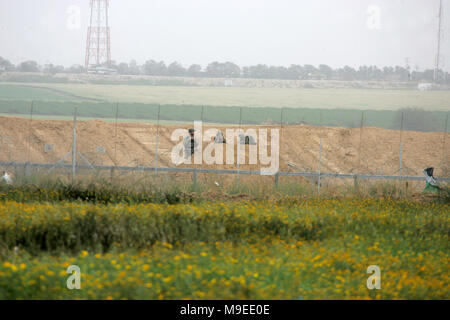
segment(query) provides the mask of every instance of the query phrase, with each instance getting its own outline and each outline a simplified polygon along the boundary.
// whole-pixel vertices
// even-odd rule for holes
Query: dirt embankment
[[[244,130],[253,128],[259,136],[259,129],[269,129],[268,150],[271,148],[271,130],[278,129],[280,138],[280,160],[279,165],[282,171],[318,171],[319,154],[321,159],[321,171],[332,173],[399,174],[400,166],[400,143],[402,139],[402,175],[422,175],[422,170],[430,165],[436,167],[436,176],[443,176],[449,173],[450,152],[445,152],[444,133],[428,133],[409,131],[404,131],[400,140],[400,131],[375,128],[352,129],[308,126],[299,126],[286,126],[281,129],[274,126],[243,126]],[[154,166],[158,130],[158,167],[175,167],[171,160],[171,150],[179,141],[171,141],[171,135],[178,126],[163,125],[158,128],[155,124],[143,123],[120,123],[116,124],[96,120],[77,122],[77,149],[82,155],[77,158],[77,162],[101,165],[144,166]],[[66,156],[63,161],[70,163],[73,138],[73,123],[69,121],[43,120],[32,120],[15,117],[0,117],[0,161],[54,163]],[[249,153],[251,146],[246,146],[245,163],[240,165],[240,170],[257,170],[268,166],[262,163],[258,154],[256,164],[249,164]],[[211,165],[181,165],[184,167],[236,169],[236,164]],[[204,126],[204,130],[217,127],[226,135],[226,129],[236,129],[236,127],[216,126]],[[226,145],[223,145],[225,163],[227,155]],[[236,163],[236,145],[233,157]],[[207,147],[208,142],[203,142],[203,149]],[[322,139],[322,151],[320,155],[320,143]]]

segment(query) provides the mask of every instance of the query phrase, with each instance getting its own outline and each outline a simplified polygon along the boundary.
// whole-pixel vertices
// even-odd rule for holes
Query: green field
[[[179,105],[196,105],[254,107],[273,107],[335,109],[380,110],[396,110],[408,107],[414,107],[426,110],[433,110],[448,111],[450,107],[450,91],[387,90],[353,89],[299,89],[277,88],[248,88],[226,87],[196,87],[162,86],[122,85],[66,84],[40,84],[34,86],[63,91],[75,96],[102,100],[112,102],[156,104]],[[17,95],[15,99],[40,99],[31,92]],[[0,99],[4,99],[0,90]],[[50,92],[49,98],[44,100],[52,100]]]
[[[75,100],[62,94],[61,94],[37,87],[17,85],[0,85],[0,99],[5,100],[13,100],[17,99],[30,100],[30,99],[37,100],[66,101]]]
[[[264,123],[285,124],[305,124],[350,127],[360,127],[362,114],[364,110],[364,125],[393,129],[399,129],[401,116],[397,109],[410,108],[422,108],[421,113],[406,113],[404,128],[408,130],[431,131],[444,131],[446,119],[449,109],[450,91],[437,91],[423,92],[403,90],[316,89],[282,89],[175,87],[116,85],[44,84],[29,87],[15,84],[0,84],[0,114],[31,116],[31,101],[34,100],[33,115],[40,118],[69,120],[73,117],[74,107],[78,106],[78,115],[84,119],[102,119],[113,122],[117,112],[120,121],[138,121],[155,122],[158,117],[158,105],[161,104],[160,119],[169,123],[202,120],[211,123],[234,124],[260,124]]]
[[[363,110],[335,109],[330,110],[322,109],[296,108],[271,108],[243,107],[241,120],[241,107],[202,106],[188,105],[181,106],[177,105],[161,105],[160,116],[161,123],[165,124],[176,123],[191,123],[196,120],[202,120],[209,123],[228,124],[256,124],[269,123],[278,124],[282,121],[283,125],[304,123],[305,124],[348,127],[360,127]],[[77,113],[80,120],[101,119],[105,121],[115,121],[117,104],[74,101],[33,101],[33,119],[66,120],[72,120],[75,106],[79,107]],[[448,112],[438,111],[423,111],[411,113],[407,111],[405,115],[404,129],[408,130],[429,131],[444,131]],[[158,104],[119,103],[117,113],[119,122],[133,122],[137,121],[151,123],[157,122],[158,116]],[[364,126],[370,126],[391,129],[399,129],[401,116],[400,111],[386,110],[365,110],[364,115]],[[31,101],[23,100],[0,100],[0,115],[19,116],[30,118],[31,114]]]

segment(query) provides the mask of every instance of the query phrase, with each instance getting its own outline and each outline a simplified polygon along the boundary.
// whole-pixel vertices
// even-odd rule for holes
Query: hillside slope
[[[280,132],[280,168],[284,171],[317,171],[319,154],[320,138],[322,138],[321,172],[340,173],[390,174],[395,175],[399,173],[400,153],[400,131],[368,127],[363,130],[329,127],[302,126],[284,126]],[[112,123],[95,120],[78,122],[77,133],[77,142],[78,150],[91,164],[131,166],[154,166],[157,126],[153,124],[143,123],[120,123],[116,126]],[[73,123],[69,121],[43,120],[32,120],[15,117],[0,117],[0,161],[55,163],[66,155],[65,161],[70,164],[73,135]],[[445,153],[444,142],[444,133],[429,133],[406,131],[402,135],[403,147],[403,175],[422,175],[422,170],[428,166],[435,166],[437,176],[448,175],[450,152]],[[171,133],[180,126],[163,125],[159,129],[158,165],[162,167],[175,167],[171,160],[171,150],[178,142],[171,141]],[[239,165],[241,170],[258,170],[262,167],[259,161],[256,165],[248,165],[249,146],[246,150],[246,164]],[[209,165],[203,164],[190,167],[235,169],[237,165]],[[244,127],[243,129],[255,128],[257,132],[259,128],[279,129],[279,127],[261,126]],[[227,128],[238,127],[213,126],[225,132]],[[204,130],[214,127],[204,125]],[[80,156],[77,161],[85,162]],[[209,143],[203,142],[203,149]]]

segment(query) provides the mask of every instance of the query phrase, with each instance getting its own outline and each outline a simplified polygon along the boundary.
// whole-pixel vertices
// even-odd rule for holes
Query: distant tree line
[[[421,71],[399,66],[379,68],[375,66],[361,66],[357,69],[347,66],[334,69],[324,63],[318,66],[308,65],[292,65],[288,67],[280,66],[270,66],[263,64],[241,67],[232,62],[212,62],[204,68],[196,63],[186,68],[178,62],[167,64],[163,61],[148,60],[144,64],[140,65],[134,60],[128,63],[123,62],[118,64],[112,62],[108,67],[117,70],[118,74],[125,75],[141,75],[164,76],[223,78],[245,78],[268,79],[301,80],[324,80],[371,81],[375,80],[392,81],[421,81],[432,82],[434,78],[434,70],[430,69]],[[6,59],[0,57],[0,73],[6,71],[29,72],[42,72],[50,74],[63,73],[85,73],[84,66],[76,65],[66,68],[60,65],[47,64],[42,66],[35,61],[24,61],[16,66]],[[450,73],[439,70],[438,79],[443,83],[450,84]]]

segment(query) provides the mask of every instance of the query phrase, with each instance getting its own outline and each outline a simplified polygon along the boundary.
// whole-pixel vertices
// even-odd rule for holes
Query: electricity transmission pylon
[[[85,60],[85,65],[86,71],[93,67],[104,66],[109,66],[111,61],[110,32],[108,17],[109,0],[90,0],[90,21],[87,33],[86,55]]]
[[[434,81],[438,83],[439,77],[441,53],[441,43],[442,23],[442,0],[440,0],[439,3],[438,23],[438,32],[437,45],[436,64],[434,74]]]

